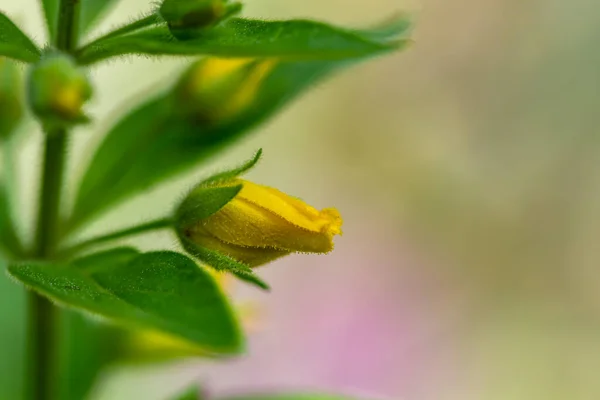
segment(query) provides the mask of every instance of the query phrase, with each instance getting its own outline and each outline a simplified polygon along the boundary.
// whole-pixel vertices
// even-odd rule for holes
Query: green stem
[[[151,231],[172,228],[174,224],[173,220],[169,218],[164,218],[120,230],[84,241],[60,252],[60,257],[68,257],[84,250],[90,247],[111,241]]]
[[[66,128],[45,133],[44,161],[42,166],[41,191],[38,207],[37,225],[33,255],[39,259],[48,259],[52,257],[56,247],[59,230],[59,219],[64,170],[68,140]],[[29,297],[28,358],[26,392],[27,398],[33,400],[47,400],[52,399],[52,371],[54,371],[54,351],[56,324],[56,311],[51,303],[45,298],[30,290]],[[58,14],[58,29],[55,46],[63,52],[72,54],[77,45],[80,0],[60,0]]]

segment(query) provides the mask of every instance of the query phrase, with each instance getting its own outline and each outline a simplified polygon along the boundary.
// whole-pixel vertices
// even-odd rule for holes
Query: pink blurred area
[[[422,383],[434,374],[441,374],[440,363],[444,362],[442,341],[450,324],[460,317],[455,311],[462,298],[452,286],[449,279],[433,267],[431,262],[421,259],[400,239],[397,230],[380,220],[354,220],[345,228],[349,233],[339,240],[334,253],[324,257],[297,255],[264,269],[261,274],[273,285],[272,293],[259,295],[251,289],[237,294],[241,301],[254,301],[258,306],[257,322],[250,336],[248,357],[223,364],[211,364],[202,380],[217,393],[295,389],[362,394],[385,398],[410,398],[424,389]]]

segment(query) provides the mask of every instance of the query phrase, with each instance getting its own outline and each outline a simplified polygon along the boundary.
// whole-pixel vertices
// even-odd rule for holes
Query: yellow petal
[[[200,223],[201,228],[223,242],[240,246],[281,249],[291,251],[304,252],[327,253],[333,249],[333,236],[341,233],[342,219],[336,209],[326,209],[319,211],[300,200],[287,195],[275,189],[241,180],[236,180],[235,184],[242,183],[243,187],[240,193],[224,207],[216,213]]]

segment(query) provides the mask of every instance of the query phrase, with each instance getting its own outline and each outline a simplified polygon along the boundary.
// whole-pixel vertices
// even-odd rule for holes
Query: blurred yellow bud
[[[175,37],[181,40],[185,40],[200,36],[209,28],[228,17],[240,11],[242,7],[240,3],[227,0],[164,0],[158,11],[162,18],[166,21],[171,32]]]
[[[28,92],[30,105],[35,114],[43,123],[64,125],[84,122],[88,120],[83,111],[83,105],[91,98],[92,90],[85,73],[77,67],[75,63],[70,57],[62,55],[49,55],[41,60],[38,64],[34,65],[30,73],[28,83]]]
[[[175,90],[177,108],[193,119],[204,123],[217,124],[229,121],[248,110],[255,99],[264,80],[277,64],[275,59],[261,59],[207,58],[194,64],[184,73]]]
[[[9,137],[15,130],[22,118],[24,110],[22,91],[22,77],[20,73],[18,65],[13,61],[0,56],[0,140]]]
[[[242,186],[235,197],[213,214],[190,225],[185,230],[184,235],[197,246],[215,251],[252,267],[258,266],[293,252],[320,253],[327,253],[334,249],[333,236],[341,234],[342,218],[336,209],[329,208],[319,211],[302,201],[272,188],[236,178],[218,186]]]

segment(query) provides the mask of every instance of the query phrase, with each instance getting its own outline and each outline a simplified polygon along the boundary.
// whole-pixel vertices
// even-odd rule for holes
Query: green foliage
[[[118,323],[132,326],[159,330],[189,341],[206,348],[208,352],[223,353],[238,353],[242,347],[242,338],[237,323],[227,302],[211,275],[181,254],[170,252],[156,252],[141,254],[132,249],[120,248],[97,254],[75,261],[71,265],[39,262],[29,262],[10,265],[9,270],[11,275],[26,285],[59,303],[96,314]]]
[[[79,29],[82,34],[86,33],[99,19],[105,13],[115,4],[117,0],[80,0],[81,4]]]
[[[219,210],[238,194],[242,187],[241,185],[215,186],[235,178],[253,167],[259,160],[262,154],[262,150],[259,150],[253,158],[245,163],[236,168],[218,173],[204,180],[189,193],[176,211],[177,230],[185,229],[188,226],[208,217]]]
[[[391,40],[386,37],[383,41],[368,31],[348,30],[317,22],[305,20],[275,21],[266,21],[235,18],[223,23],[208,31],[202,37],[189,40],[173,40],[173,36],[166,25],[160,25],[130,34],[97,41],[83,48],[77,55],[78,61],[84,65],[90,65],[111,57],[133,54],[160,55],[213,55],[229,57],[275,57],[288,60],[306,60],[362,58],[394,50],[405,43],[407,39]]]
[[[216,125],[183,118],[173,104],[172,91],[156,96],[125,116],[112,128],[96,152],[81,182],[69,228],[73,229],[116,204],[144,190],[217,155],[227,145],[239,139],[252,128],[270,117],[308,88],[335,71],[355,63],[361,59],[318,61],[280,61],[276,58],[277,63],[263,79],[257,90],[252,106],[230,119]],[[375,30],[381,41],[387,43],[397,36],[405,33],[408,25],[394,23],[384,37],[381,27]]]
[[[49,46],[43,51],[5,15],[0,12],[0,55],[34,65],[29,69],[28,106],[47,132],[44,156],[35,244],[27,249],[16,234],[13,196],[18,190],[13,159],[20,153],[1,139],[5,172],[0,182],[0,255],[10,259],[9,274],[31,290],[32,308],[30,322],[36,342],[26,375],[32,395],[66,400],[85,399],[100,370],[124,356],[127,339],[155,333],[169,343],[181,346],[183,355],[235,354],[243,350],[244,342],[236,317],[211,271],[184,255],[168,251],[142,253],[130,248],[115,248],[71,261],[69,257],[93,246],[154,229],[175,228],[185,250],[208,267],[228,272],[263,289],[269,288],[247,265],[219,252],[223,242],[205,249],[188,239],[186,228],[220,210],[240,192],[241,185],[224,183],[255,166],[262,152],[239,167],[209,177],[192,190],[173,216],[97,237],[67,248],[66,237],[121,202],[215,157],[320,80],[357,62],[401,48],[409,42],[410,19],[404,15],[368,30],[349,29],[309,20],[271,21],[229,18],[241,10],[241,3],[228,0],[167,0],[153,12],[86,44],[82,39],[117,0],[40,0],[48,28]],[[109,131],[92,157],[76,192],[72,210],[61,220],[64,167],[67,155],[68,131],[74,124],[90,120],[81,108],[93,93],[82,67],[129,55],[212,56],[193,62],[172,87],[126,112]],[[0,398],[19,399],[23,383],[25,291],[2,276],[0,280],[0,343],[11,343],[10,349],[3,349],[0,364]],[[0,73],[0,135],[7,140],[20,121],[22,102],[13,64],[5,63]],[[273,395],[235,397],[222,400],[344,400],[339,397],[311,395]],[[37,292],[68,308],[57,313],[35,314],[46,306],[33,293]],[[43,331],[57,330],[57,340],[44,342]],[[79,313],[97,315],[116,324],[107,325]],[[52,375],[53,388],[35,378]],[[198,398],[195,390],[179,396],[181,400]]]
[[[187,252],[202,262],[218,271],[226,271],[232,273],[241,279],[257,286],[268,291],[269,286],[254,274],[253,270],[248,266],[218,252],[202,247],[198,246],[184,236],[180,237],[182,245]]]
[[[25,33],[20,30],[15,23],[10,20],[4,13],[0,12],[0,54],[20,61],[29,62],[35,62],[39,59],[41,54],[38,48]]]

